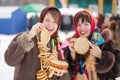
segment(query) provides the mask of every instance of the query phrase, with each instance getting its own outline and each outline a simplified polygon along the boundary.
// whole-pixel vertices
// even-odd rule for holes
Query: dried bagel
[[[49,61],[49,65],[55,67],[59,69],[67,70],[68,66],[68,63],[64,61],[62,61],[55,59],[57,60],[52,59]]]
[[[65,61],[61,61],[56,59],[57,60],[51,59],[49,62],[49,68],[50,74],[49,72],[49,77],[50,79],[53,75],[53,74],[57,76],[61,76],[65,73],[67,72],[68,65]]]
[[[36,73],[37,79],[38,80],[47,80],[48,78],[46,70],[42,69],[44,70],[40,70]]]
[[[83,54],[83,55],[87,53],[89,49],[88,39],[84,37],[80,37],[75,41],[74,46],[75,51],[79,54]]]
[[[48,30],[47,29],[43,29],[41,32],[41,43],[42,43],[46,46],[50,39],[50,34]]]

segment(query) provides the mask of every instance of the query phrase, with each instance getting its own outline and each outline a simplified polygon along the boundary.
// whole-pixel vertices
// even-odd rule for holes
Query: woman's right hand
[[[37,23],[34,25],[32,27],[28,35],[28,39],[29,41],[40,32],[42,32],[40,31],[44,28],[43,24],[38,22],[39,23]]]
[[[69,48],[71,52],[71,56],[73,59],[74,60],[75,60],[76,54],[75,50],[74,49],[74,43],[76,40],[76,38],[72,38],[71,40],[70,38],[69,44],[70,42]]]

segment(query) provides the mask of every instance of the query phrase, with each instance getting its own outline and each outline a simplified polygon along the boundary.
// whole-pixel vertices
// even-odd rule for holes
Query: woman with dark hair
[[[93,17],[89,12],[85,11],[79,11],[74,17],[74,26],[75,34],[70,38],[66,40],[68,40],[70,44],[68,50],[68,55],[69,55],[67,59],[68,59],[69,64],[69,68],[68,69],[70,74],[71,80],[115,80],[115,79],[117,76],[118,71],[118,67],[117,63],[119,62],[118,58],[118,54],[120,53],[114,46],[115,46],[111,40],[105,41],[107,39],[102,39],[105,38],[104,35],[103,36],[103,38],[97,30],[96,32],[95,25],[95,21]],[[80,49],[85,48],[82,50],[86,50],[87,47],[83,47],[87,42],[89,46],[90,46],[88,50],[88,51],[83,54],[79,53]],[[75,44],[77,41],[78,43],[78,39],[80,40],[81,37],[87,38],[88,40],[85,44],[84,41],[80,41],[84,43],[81,43]],[[94,59],[92,63],[88,58],[90,58],[91,54],[93,59]],[[78,46],[78,49],[76,49],[76,45]],[[102,32],[104,33],[102,34],[107,34],[106,33]],[[85,40],[84,38],[83,40]],[[94,62],[95,60],[95,64]],[[94,71],[93,69],[94,67]],[[96,41],[97,40],[99,41]],[[80,44],[82,45],[79,45]],[[79,47],[80,46],[82,47]]]

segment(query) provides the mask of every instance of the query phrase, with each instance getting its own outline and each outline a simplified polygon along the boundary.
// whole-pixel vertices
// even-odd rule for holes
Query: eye
[[[44,20],[45,22],[49,22],[51,21],[47,18],[45,18]]]
[[[55,21],[51,22],[55,25],[57,25],[57,22]]]

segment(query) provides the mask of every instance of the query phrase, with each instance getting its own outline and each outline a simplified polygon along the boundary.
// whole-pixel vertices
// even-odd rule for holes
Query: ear
[[[102,37],[106,40],[104,41],[107,42],[111,39],[112,33],[107,27],[106,29],[104,29],[101,33]]]

